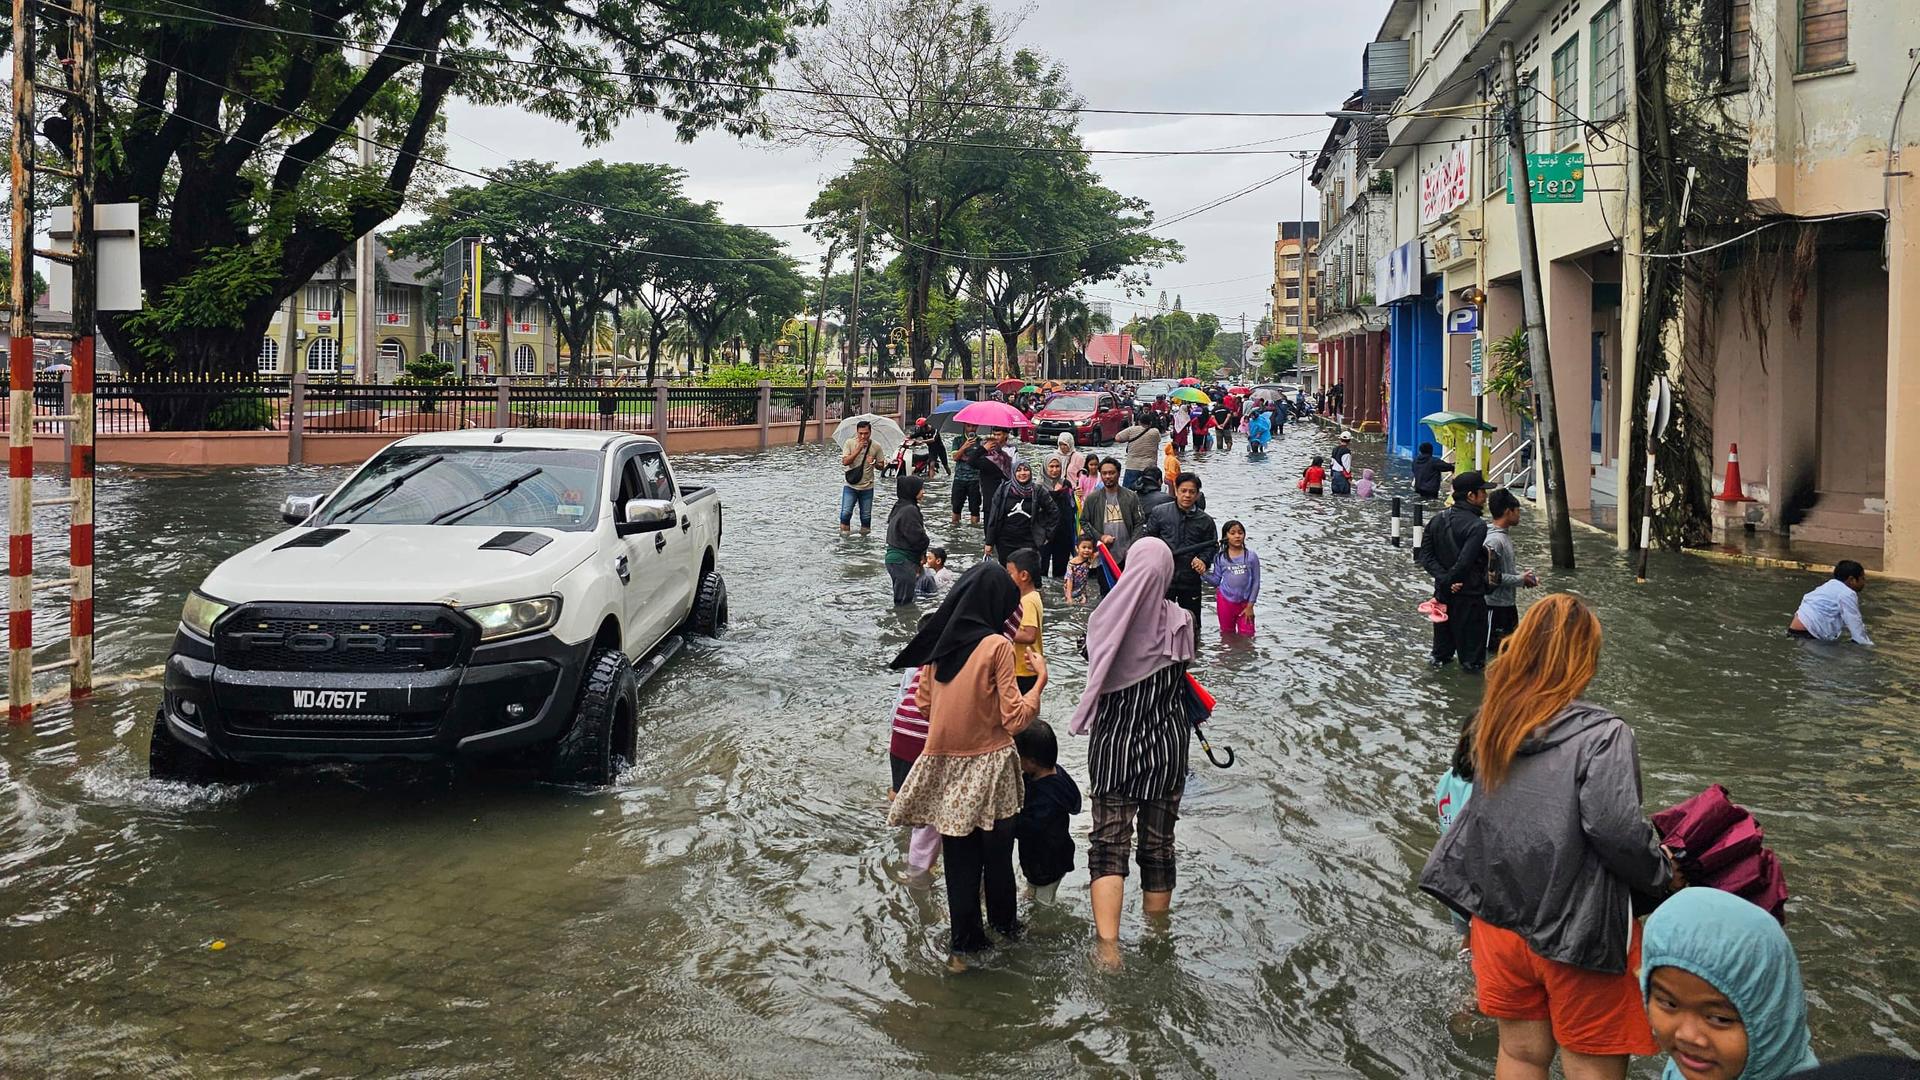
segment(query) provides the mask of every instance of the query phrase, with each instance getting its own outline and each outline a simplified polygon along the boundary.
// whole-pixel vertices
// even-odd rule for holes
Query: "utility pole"
[[[1305,194],[1308,169],[1306,151],[1299,154],[1299,219],[1297,223],[1300,274],[1298,306],[1298,321],[1296,331],[1296,370],[1305,366],[1306,362],[1304,335],[1307,324],[1307,299],[1309,292],[1309,260],[1305,229]]]
[[[844,366],[846,390],[850,393],[853,387],[854,369],[858,363],[863,342],[860,326],[860,303],[863,271],[867,250],[866,239],[869,204],[867,197],[863,197],[860,211],[857,248],[849,318],[848,352]]]
[[[795,445],[804,445],[808,423],[812,418],[815,378],[819,350],[823,340],[825,300],[829,281],[840,243],[839,238],[831,241],[825,257],[818,299],[813,339],[808,345],[805,387],[805,393],[801,408],[801,419]]]
[[[1572,569],[1575,565],[1569,510],[1567,505],[1564,465],[1545,318],[1533,208],[1526,159],[1526,143],[1520,120],[1518,76],[1513,45],[1510,39],[1502,44],[1500,59],[1504,95],[1504,124],[1508,141],[1510,166],[1509,181],[1515,207],[1522,296],[1533,382],[1540,401],[1538,427],[1542,437],[1545,469],[1541,481],[1547,511],[1551,562],[1556,569]]]
[[[355,241],[356,332],[355,336],[356,378],[363,382],[383,382],[391,374],[380,370],[376,341],[379,319],[375,280],[376,243],[374,230],[370,229]],[[372,116],[364,111],[356,122],[356,135],[358,162],[362,170],[369,170],[375,165]],[[371,67],[374,57],[368,51],[362,55],[366,66]]]
[[[34,21],[38,5],[32,0],[13,0],[13,65],[11,149],[11,296],[9,366],[9,519],[11,551],[23,553],[27,559],[9,558],[9,721],[16,724],[28,722],[33,710],[32,673],[32,564],[33,530],[32,497],[34,357],[33,301],[34,225],[32,211],[35,67]]]

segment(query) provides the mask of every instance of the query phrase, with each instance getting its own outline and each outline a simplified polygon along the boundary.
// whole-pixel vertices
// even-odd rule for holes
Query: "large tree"
[[[685,322],[696,340],[703,363],[710,364],[713,345],[735,331],[745,331],[758,311],[778,311],[781,321],[803,310],[808,292],[798,265],[773,236],[759,230],[736,228],[727,230],[713,257],[686,261],[682,273],[664,286],[675,293]]]
[[[805,137],[838,148],[850,143],[861,149],[855,164],[830,184],[813,206],[812,216],[828,219],[820,232],[846,240],[856,231],[862,208],[871,235],[899,254],[905,286],[903,313],[915,377],[927,375],[935,328],[930,317],[936,279],[953,239],[952,226],[974,201],[1004,185],[1023,157],[1005,148],[1056,146],[1074,122],[1075,99],[1066,84],[1064,69],[1031,51],[1013,47],[1019,20],[1000,17],[976,0],[854,0],[836,9],[833,25],[794,65],[798,82],[817,93],[795,98],[789,117]],[[858,95],[840,93],[849,86],[869,91]]]
[[[693,204],[681,193],[682,172],[662,165],[594,161],[565,171],[543,162],[515,162],[491,173],[489,183],[452,190],[423,222],[395,233],[395,246],[432,259],[458,237],[473,236],[484,241],[485,262],[529,283],[552,315],[554,326],[568,346],[572,374],[581,374],[593,350],[592,337],[597,320],[617,294],[634,292],[656,278],[662,264],[690,261],[703,253],[724,254],[728,229],[709,208]],[[443,290],[457,288],[459,283],[442,283]]]
[[[241,0],[204,14],[161,5],[104,10],[97,195],[100,202],[138,201],[142,211],[142,270],[149,306],[140,312],[103,314],[102,330],[117,356],[133,371],[250,371],[274,309],[318,269],[416,197],[450,99],[514,107],[569,124],[589,143],[607,138],[621,118],[647,110],[672,119],[683,139],[716,125],[741,135],[757,129],[754,106],[775,65],[795,50],[795,31],[825,18],[818,0],[599,0],[318,0],[302,4]],[[357,164],[355,130],[362,117],[372,122],[375,165]],[[46,133],[58,144],[63,118],[53,117]]]

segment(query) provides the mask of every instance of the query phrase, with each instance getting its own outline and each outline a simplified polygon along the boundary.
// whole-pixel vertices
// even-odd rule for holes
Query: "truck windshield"
[[[314,520],[315,525],[386,524],[493,526],[581,531],[594,527],[600,496],[602,455],[593,451],[497,446],[450,446],[413,445],[391,448],[378,456],[332,499]]]
[[[1081,395],[1064,395],[1055,398],[1046,404],[1046,408],[1061,411],[1096,412],[1096,400],[1093,396]]]

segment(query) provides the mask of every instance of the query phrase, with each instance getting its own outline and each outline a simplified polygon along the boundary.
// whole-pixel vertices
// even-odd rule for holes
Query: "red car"
[[[1130,415],[1113,394],[1088,391],[1064,393],[1053,398],[1032,415],[1033,427],[1023,431],[1023,440],[1030,442],[1053,443],[1063,431],[1072,434],[1077,445],[1100,445],[1110,442],[1130,421]]]

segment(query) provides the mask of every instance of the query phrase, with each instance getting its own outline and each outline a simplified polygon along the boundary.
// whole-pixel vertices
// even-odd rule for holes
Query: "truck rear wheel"
[[[722,575],[717,569],[708,571],[701,577],[693,608],[688,619],[688,628],[701,635],[714,638],[722,637],[729,622],[727,589]]]
[[[590,654],[576,706],[573,723],[551,748],[547,771],[548,780],[557,783],[603,786],[611,783],[621,764],[633,760],[637,747],[637,686],[633,669],[625,655],[617,648],[601,648]]]
[[[151,779],[192,784],[211,784],[233,779],[232,771],[225,763],[177,740],[171,733],[162,712],[157,712],[150,737],[149,774]]]

